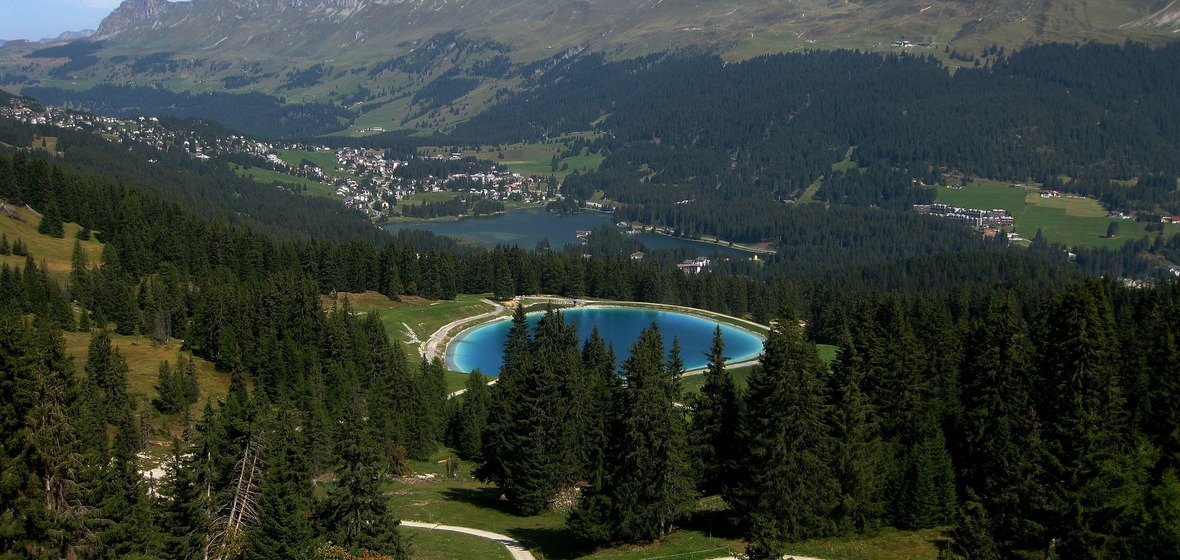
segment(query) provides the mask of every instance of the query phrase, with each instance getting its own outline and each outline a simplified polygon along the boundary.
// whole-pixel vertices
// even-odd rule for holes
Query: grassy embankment
[[[416,367],[421,359],[419,351],[420,344],[428,340],[436,331],[452,321],[480,314],[492,310],[492,306],[480,301],[486,296],[466,294],[459,295],[454,301],[435,301],[412,297],[405,297],[400,301],[393,301],[382,295],[374,292],[368,292],[361,294],[347,294],[352,308],[358,312],[376,312],[381,319],[391,340],[395,341],[402,346],[412,367]],[[463,388],[467,378],[465,373],[447,372],[447,391],[454,391]]]
[[[965,208],[986,209],[1003,208],[1014,217],[1016,234],[1031,240],[1039,229],[1046,240],[1067,245],[1118,249],[1128,240],[1154,234],[1145,231],[1146,223],[1114,219],[1095,199],[1059,197],[1041,198],[1039,188],[986,181],[980,181],[961,189],[937,188],[937,202]],[[1106,238],[1107,228],[1112,221],[1119,221],[1121,234],[1115,238]]]

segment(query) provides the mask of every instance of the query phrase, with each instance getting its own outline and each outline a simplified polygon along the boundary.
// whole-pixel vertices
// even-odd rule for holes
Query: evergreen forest
[[[850,52],[778,55],[732,64],[705,55],[657,56],[616,63],[590,57],[564,60],[562,80],[518,96],[449,133],[449,144],[537,139],[600,127],[587,148],[607,156],[600,170],[567,176],[564,192],[602,193],[623,204],[616,217],[662,224],[681,233],[776,244],[779,251],[761,262],[719,256],[710,272],[686,275],[674,266],[688,254],[667,249],[633,261],[630,240],[610,228],[592,232],[585,246],[483,249],[421,232],[388,233],[333,200],[302,196],[240,178],[221,160],[196,160],[183,150],[124,146],[84,133],[0,119],[0,201],[37,212],[39,236],[63,237],[68,222],[81,228],[67,269],[51,268],[27,238],[0,241],[0,558],[411,558],[413,551],[383,486],[444,449],[474,466],[475,476],[503,495],[495,506],[525,517],[564,507],[567,537],[586,555],[602,547],[659,542],[704,515],[716,530],[740,538],[748,559],[776,558],[802,538],[868,536],[889,528],[941,530],[939,559],[1167,559],[1180,557],[1180,288],[1158,271],[1180,248],[1175,235],[1131,240],[1119,250],[1066,248],[1038,237],[1020,248],[949,221],[908,212],[908,204],[931,200],[927,187],[954,175],[1037,181],[1100,197],[1113,208],[1176,213],[1180,129],[1175,46],[1037,46],[953,75],[927,58]],[[376,314],[355,311],[347,293],[438,300],[479,293],[501,302],[536,294],[682,305],[749,319],[769,327],[762,357],[739,383],[718,331],[710,348],[666,347],[657,325],[645,330],[622,362],[597,333],[582,343],[558,309],[547,309],[534,328],[517,305],[496,384],[473,372],[462,395],[449,396],[444,362],[411,359]],[[128,393],[128,363],[113,336],[184,341],[178,357],[159,363],[155,399],[140,403]],[[164,478],[144,479],[139,457],[161,433],[144,412],[149,406],[171,421]],[[194,363],[199,357],[230,378],[224,399],[201,394]],[[684,390],[684,354],[709,356],[699,393]],[[64,332],[88,334],[85,365],[78,368],[65,350]],[[816,204],[789,204],[822,175]],[[102,243],[101,258],[90,260],[79,243],[92,238]],[[858,170],[832,171],[851,147]],[[36,149],[34,138],[56,136],[57,152]],[[448,215],[459,200],[418,209]],[[820,359],[819,343],[839,348],[830,363]],[[410,146],[391,136],[390,151]]]

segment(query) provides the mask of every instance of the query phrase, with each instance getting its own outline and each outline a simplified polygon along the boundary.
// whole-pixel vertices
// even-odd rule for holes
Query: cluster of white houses
[[[963,221],[976,227],[995,228],[1014,225],[1014,219],[1007,210],[1001,209],[984,210],[955,207],[944,204],[931,204],[927,205],[914,205],[914,210],[920,213],[943,217],[949,219]]]
[[[156,118],[143,117],[131,118],[105,117],[48,106],[36,107],[17,97],[11,104],[0,106],[0,116],[29,124],[46,125],[67,129],[96,132],[113,141],[127,141],[150,145],[162,150],[181,148],[195,158],[204,159],[223,153],[247,154],[266,161],[268,166],[285,174],[312,180],[334,189],[347,206],[375,215],[389,208],[388,195],[401,199],[417,192],[455,191],[476,195],[493,200],[534,203],[546,201],[547,189],[532,179],[508,171],[493,171],[453,174],[446,177],[430,177],[411,179],[396,176],[395,171],[408,162],[386,158],[383,150],[346,147],[336,149],[298,143],[269,143],[237,135],[205,139],[195,132],[173,130],[162,126]],[[282,157],[282,150],[309,152],[333,152],[334,169],[324,169],[311,161],[289,162]],[[463,154],[422,156],[426,159],[460,160]]]

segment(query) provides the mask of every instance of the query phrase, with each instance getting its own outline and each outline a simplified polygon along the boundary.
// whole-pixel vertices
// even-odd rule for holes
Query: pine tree
[[[738,430],[741,414],[737,390],[731,375],[726,369],[722,330],[717,326],[714,332],[707,363],[704,382],[699,395],[693,402],[691,441],[692,454],[696,461],[696,469],[700,476],[700,490],[707,495],[717,495],[730,480],[738,461],[739,453],[734,436]]]
[[[61,216],[56,201],[50,201],[46,206],[38,226],[38,232],[51,237],[60,238],[64,237],[64,229]]]
[[[119,349],[113,345],[109,335],[104,331],[98,331],[92,335],[89,343],[85,368],[87,386],[94,389],[99,415],[105,423],[116,424],[125,416],[130,414],[132,405],[127,389],[127,376],[129,369]]]
[[[397,529],[398,521],[389,513],[387,503],[379,487],[380,480],[378,475],[379,459],[370,440],[371,436],[366,420],[368,414],[367,407],[359,394],[354,394],[351,407],[341,423],[337,436],[336,454],[338,458],[336,486],[327,494],[318,517],[329,538],[334,542],[355,550],[363,549],[393,556],[399,559],[408,558],[408,552]]]
[[[862,382],[861,358],[847,333],[832,366],[832,373],[828,379],[828,393],[832,407],[829,423],[836,447],[833,465],[833,473],[840,488],[839,501],[832,515],[839,531],[861,533],[872,531],[881,524],[884,513],[883,493],[885,484],[881,473],[884,450],[879,435],[876,415],[861,389]]]
[[[113,402],[108,394],[106,401],[109,422],[115,426],[115,436],[107,455],[98,459],[98,465],[105,465],[100,470],[97,487],[87,495],[90,505],[95,508],[95,531],[104,557],[154,557],[163,550],[163,536],[157,530],[156,509],[136,465],[136,454],[140,449],[138,430],[130,409],[109,405]],[[126,395],[125,376],[121,392]],[[119,377],[108,377],[107,384]],[[116,349],[112,354],[121,361]]]
[[[609,440],[614,403],[620,383],[616,370],[613,348],[608,346],[595,326],[582,348],[582,371],[588,378],[588,399],[593,407],[592,414],[593,422],[586,426],[580,434],[584,451],[589,453],[583,459],[582,473],[590,484],[596,486],[601,485],[605,475],[605,455]]]
[[[179,441],[174,440],[167,465],[169,475],[165,479],[161,493],[169,497],[161,510],[160,525],[165,531],[163,550],[168,558],[203,558],[208,551],[209,537],[212,530],[209,460],[208,448],[199,440],[191,452],[186,448],[182,448]],[[210,422],[215,414],[208,405],[202,423]],[[204,439],[204,426],[198,426],[199,439]]]
[[[153,400],[153,404],[162,414],[173,414],[179,411],[183,405],[183,393],[178,391],[179,388],[174,380],[175,377],[167,359],[159,364],[157,383],[155,389],[159,398]]]
[[[79,394],[72,367],[66,354],[60,332],[49,322],[39,317],[32,326],[18,318],[0,319],[0,400],[0,462],[0,503],[0,555],[8,557],[48,558],[70,557],[90,550],[95,544],[86,524],[93,520],[82,498],[87,481],[82,472],[83,458],[71,417]]]
[[[457,416],[456,450],[461,458],[468,460],[479,460],[482,449],[482,443],[483,433],[486,426],[491,405],[491,395],[485,378],[477,368],[469,374]]]
[[[748,381],[741,432],[746,453],[727,498],[744,525],[749,558],[777,558],[787,541],[830,534],[834,529],[831,516],[839,490],[831,469],[833,444],[824,423],[830,409],[821,380],[825,369],[814,345],[804,339],[801,325],[792,317],[786,314],[773,326],[765,344],[763,356]]]
[[[974,545],[959,543],[964,553],[974,554],[972,546],[984,547],[982,554],[990,554],[990,549],[1009,551],[1030,548],[1040,536],[1031,533],[1025,518],[1031,508],[1027,500],[1033,492],[1033,481],[1037,478],[1035,454],[1040,445],[1031,391],[1034,349],[1012,294],[1000,294],[990,306],[985,315],[971,326],[965,339],[962,401],[964,410],[957,455],[961,483],[975,499],[966,505],[959,516],[960,530],[966,531]],[[986,538],[979,535],[983,531],[989,532]]]
[[[1034,399],[1038,418],[1043,425],[1041,444],[1038,450],[1039,483],[1031,499],[1036,506],[1029,516],[1044,528],[1040,543],[1052,542],[1054,550],[1063,557],[1079,557],[1101,548],[1119,530],[1114,523],[1118,511],[1140,491],[1135,482],[1141,475],[1134,450],[1128,444],[1125,415],[1121,409],[1123,403],[1114,352],[1113,318],[1103,285],[1091,280],[1084,284],[1072,286],[1054,297],[1043,309],[1036,334],[1038,387],[1042,390]]]
[[[283,559],[306,557],[312,545],[311,511],[312,495],[311,477],[306,460],[301,435],[286,421],[273,421],[273,426],[267,437],[267,458],[260,500],[258,506],[259,523],[250,533],[244,559],[249,560]]]
[[[911,451],[905,487],[904,508],[899,517],[904,526],[917,529],[934,527],[947,524],[951,521],[956,505],[955,482],[954,471],[944,437],[940,430],[932,430],[932,435],[917,443]]]
[[[507,461],[508,469],[503,488],[518,510],[525,515],[533,515],[542,511],[564,483],[570,482],[569,433],[565,424],[567,402],[561,393],[562,377],[580,366],[576,334],[559,313],[548,311],[537,323],[521,370],[512,374],[517,398],[508,430],[513,443],[513,453]]]
[[[607,475],[601,485],[591,489],[569,518],[570,530],[583,538],[600,542],[646,542],[659,539],[670,533],[676,523],[686,512],[693,494],[693,482],[688,461],[684,418],[670,397],[679,393],[677,377],[668,374],[677,366],[663,361],[663,342],[657,326],[653,324],[640,335],[622,369],[627,382],[619,394],[607,455]]]
[[[504,490],[510,463],[517,453],[517,440],[511,431],[517,412],[520,391],[518,379],[528,358],[528,348],[531,340],[528,323],[522,306],[516,306],[505,346],[502,364],[496,384],[490,388],[492,403],[482,440],[483,448],[480,454],[482,461],[475,470],[475,475],[482,480],[494,484]]]

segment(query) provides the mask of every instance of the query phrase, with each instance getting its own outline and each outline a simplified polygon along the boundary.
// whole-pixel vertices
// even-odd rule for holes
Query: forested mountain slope
[[[48,46],[15,43],[0,50],[0,85],[13,91],[36,85],[76,90],[101,85],[139,86],[120,91],[121,100],[113,107],[82,97],[74,102],[95,109],[158,112],[171,105],[184,114],[218,118],[234,128],[270,134],[322,134],[347,128],[356,133],[399,129],[430,130],[445,128],[486,110],[551,62],[584,53],[598,53],[617,60],[659,52],[708,52],[733,61],[769,53],[838,48],[935,53],[945,62],[968,66],[994,44],[1012,50],[1046,42],[1121,42],[1129,38],[1158,44],[1174,36],[1176,6],[1157,0],[1079,0],[975,2],[970,0],[825,2],[817,0],[705,2],[667,1],[662,2],[514,0],[488,2],[345,0],[256,1],[204,0],[128,0],[110,15],[92,40]],[[251,104],[252,110],[232,110],[229,105]],[[269,122],[263,129],[253,130],[262,116]]]
[[[306,555],[408,556],[381,485],[404,472],[406,458],[427,458],[444,443],[477,465],[495,507],[531,516],[575,484],[586,488],[559,539],[573,556],[615,543],[645,543],[675,535],[702,497],[721,494],[725,509],[710,508],[713,529],[738,534],[754,557],[772,557],[798,538],[869,533],[885,526],[909,529],[949,526],[944,555],[962,558],[1059,555],[1104,558],[1171,558],[1176,548],[1178,452],[1175,332],[1180,293],[1171,282],[1140,290],[1096,280],[1070,282],[1059,250],[1044,246],[1012,253],[1002,246],[932,260],[897,258],[891,264],[900,276],[941,275],[935,283],[899,283],[882,291],[889,266],[849,281],[851,268],[835,268],[830,276],[689,275],[625,258],[595,258],[503,248],[462,253],[416,249],[402,242],[283,240],[184,209],[165,191],[129,185],[31,150],[0,153],[0,199],[32,205],[53,236],[55,218],[78,222],[106,242],[97,267],[75,258],[66,283],[46,274],[32,255],[20,267],[0,266],[0,385],[8,405],[0,409],[0,473],[24,483],[0,486],[0,551],[22,556],[173,558],[214,552],[219,556],[277,558]],[[447,404],[442,362],[409,364],[376,315],[355,315],[345,300],[325,312],[320,296],[339,288],[446,298],[458,291],[498,291],[503,284],[513,293],[609,296],[699,305],[774,323],[762,360],[739,392],[724,367],[724,348],[683,348],[666,355],[655,327],[641,336],[622,365],[600,339],[581,345],[555,312],[529,330],[520,306],[498,384]],[[125,362],[103,330],[182,340],[192,352],[230,373],[226,399],[205,405],[199,419],[161,407],[164,424],[145,421],[127,394]],[[138,472],[137,454],[149,438],[174,438],[169,474],[153,493]],[[712,367],[701,396],[684,409],[678,352],[710,352]],[[62,350],[61,330],[93,330],[85,371],[77,372]],[[822,364],[795,311],[810,312],[808,330],[842,348],[831,368]]]

